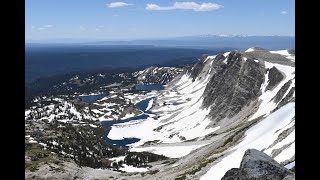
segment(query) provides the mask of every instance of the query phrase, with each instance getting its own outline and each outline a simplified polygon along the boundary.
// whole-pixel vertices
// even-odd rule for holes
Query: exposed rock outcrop
[[[245,153],[242,160],[240,167],[241,168],[233,168],[228,171],[221,180],[277,180],[285,180],[283,179],[290,180],[295,179],[295,174],[280,164],[264,153],[255,149],[248,149]]]
[[[216,72],[212,77],[206,87],[205,91],[203,95],[204,99],[203,104],[204,107],[211,107],[210,115],[213,121],[218,121],[226,117],[231,117],[238,113],[241,109],[247,105],[253,100],[257,98],[261,94],[260,88],[265,79],[264,74],[265,71],[263,63],[258,63],[251,59],[244,60],[241,53],[237,51],[232,51],[227,58],[227,64],[222,63],[220,64],[213,64]],[[215,57],[218,58],[219,56]]]
[[[190,77],[192,77],[193,82],[198,76],[201,72],[204,66],[204,63],[203,63],[207,57],[207,55],[202,55],[202,57],[200,59],[192,68],[188,73],[190,73]]]
[[[292,87],[288,93],[285,97],[285,98],[282,99],[282,100],[277,107],[278,108],[279,108],[291,101],[294,101],[295,99],[295,97],[293,96],[295,92],[295,87]]]
[[[269,90],[271,90],[278,85],[284,78],[284,77],[280,71],[275,67],[274,66],[269,70],[268,77],[268,84],[265,90],[265,91]]]
[[[292,80],[289,80],[289,81],[285,83],[277,93],[273,100],[274,100],[275,103],[278,103],[287,91],[289,88],[292,82]]]

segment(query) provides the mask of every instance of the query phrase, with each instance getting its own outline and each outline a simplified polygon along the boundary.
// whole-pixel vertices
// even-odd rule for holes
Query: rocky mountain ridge
[[[145,173],[119,174],[112,173],[113,177],[124,179],[128,176],[132,179],[196,179],[209,180],[221,179],[230,168],[236,168],[247,149],[257,149],[272,157],[278,163],[287,166],[295,164],[295,116],[294,109],[295,85],[294,50],[267,51],[260,48],[251,48],[244,52],[234,51],[212,55],[205,55],[191,68],[181,73],[166,85],[165,89],[160,91],[140,92],[141,93],[123,91],[121,96],[117,92],[113,98],[123,97],[123,101],[133,105],[143,99],[153,98],[154,100],[147,106],[151,106],[149,117],[128,122],[112,125],[107,137],[113,140],[121,140],[127,138],[138,138],[139,142],[129,144],[129,152],[149,152],[170,158],[164,162],[153,162],[151,168],[147,168]],[[145,71],[137,73],[135,77],[142,77],[146,74],[152,74],[158,68],[151,68]],[[110,102],[111,95],[104,99]],[[92,177],[104,179],[101,175]],[[111,171],[106,169],[105,173]]]

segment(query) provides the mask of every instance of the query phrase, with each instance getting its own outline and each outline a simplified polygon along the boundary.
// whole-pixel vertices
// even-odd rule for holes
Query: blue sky
[[[294,0],[189,0],[183,0],[179,1],[169,0],[26,0],[25,30],[26,40],[57,39],[69,38],[72,39],[90,39],[113,40],[126,40],[152,38],[162,38],[182,36],[212,34],[224,34],[229,35],[233,34],[256,35],[285,35],[294,36],[295,17],[294,6]]]

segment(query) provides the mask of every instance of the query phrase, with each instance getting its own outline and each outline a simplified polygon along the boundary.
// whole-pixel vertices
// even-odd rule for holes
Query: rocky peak
[[[191,78],[192,78],[192,81],[196,81],[195,80],[201,72],[203,69],[204,65],[204,61],[207,59],[208,55],[202,55],[202,56],[199,60],[187,73],[189,73]]]
[[[269,83],[268,84],[265,90],[265,91],[273,89],[276,85],[284,79],[284,75],[274,66],[270,69],[269,68],[268,79]]]
[[[212,118],[213,122],[217,122],[222,119],[226,117],[231,117],[238,113],[245,106],[255,99],[260,95],[260,89],[261,85],[264,81],[265,68],[263,63],[256,62],[252,59],[249,58],[245,60],[242,54],[238,51],[231,51],[227,57],[226,62],[228,63],[218,63],[218,60],[222,57],[218,55],[214,60],[213,67],[215,72],[208,83],[203,94],[204,101],[203,102],[203,107],[207,108],[210,107],[211,109],[209,116]]]
[[[233,168],[228,171],[227,172],[222,179],[223,180],[256,180],[260,179],[271,180],[296,179],[294,173],[287,169],[282,165],[277,162],[269,156],[261,151],[259,151],[255,149],[248,149],[245,153],[242,160],[240,167],[241,168]]]

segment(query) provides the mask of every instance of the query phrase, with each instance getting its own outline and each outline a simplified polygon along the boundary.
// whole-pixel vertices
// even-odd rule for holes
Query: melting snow
[[[119,168],[121,170],[127,172],[145,172],[149,170],[146,168],[139,168],[129,165],[123,164],[123,167]]]
[[[287,58],[294,61],[295,59],[295,55],[291,55],[288,51],[289,50],[280,50],[278,51],[270,51],[270,53],[277,54],[279,54],[286,57]]]
[[[145,111],[146,111],[150,110],[153,104],[154,100],[153,97],[148,103],[148,105]]]
[[[247,49],[245,52],[251,52],[255,50],[252,48]]]
[[[292,67],[278,64],[266,62],[265,63],[266,68],[271,68],[274,66],[280,71],[285,74],[285,78],[272,90],[267,90],[265,93],[265,88],[267,87],[269,79],[268,78],[268,74],[269,73],[265,74],[265,80],[263,84],[261,86],[262,95],[258,99],[262,101],[261,103],[258,110],[254,115],[250,117],[249,121],[261,116],[262,115],[268,115],[270,111],[271,111],[277,107],[277,104],[275,103],[271,100],[277,93],[286,82],[294,78],[295,76],[294,71],[295,73],[295,69],[296,68]]]

